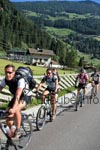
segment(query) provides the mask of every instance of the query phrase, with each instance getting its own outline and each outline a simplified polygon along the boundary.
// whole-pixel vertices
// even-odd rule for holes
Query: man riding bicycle
[[[43,78],[40,83],[37,87],[37,91],[39,91],[39,90],[44,83],[46,82],[47,86],[47,88],[43,91],[42,96],[42,101],[44,101],[46,96],[47,95],[51,92],[53,92],[54,93],[52,107],[53,107],[53,111],[52,120],[54,120],[56,116],[56,101],[58,90],[58,80],[57,75],[53,75],[52,69],[47,69],[46,72],[46,74]]]
[[[0,85],[0,90],[1,92],[3,88],[7,85],[9,88],[9,90],[13,96],[13,97],[10,102],[9,101],[7,112],[8,110],[9,114],[6,121],[8,126],[9,126],[10,130],[12,126],[15,122],[16,124],[16,128],[15,132],[11,134],[12,139],[18,139],[20,137],[20,133],[21,119],[21,110],[26,107],[26,102],[30,101],[31,98],[32,97],[24,94],[24,90],[26,86],[28,87],[28,85],[26,85],[26,83],[24,79],[25,78],[22,78],[18,80],[15,79],[15,66],[9,64],[7,65],[6,65],[4,70],[5,72],[5,76],[1,82]],[[12,133],[12,130],[11,131]]]
[[[80,90],[83,89],[83,102],[85,97],[86,92],[86,88],[88,77],[87,73],[86,72],[82,67],[80,70],[80,73],[77,75],[76,80],[76,84],[78,81],[77,90],[77,97],[79,97]]]
[[[98,70],[95,69],[93,75],[92,73],[90,78],[91,86],[95,88],[95,94],[99,93],[98,92],[98,88],[100,81],[100,76]],[[91,96],[93,94],[93,90],[91,90]]]

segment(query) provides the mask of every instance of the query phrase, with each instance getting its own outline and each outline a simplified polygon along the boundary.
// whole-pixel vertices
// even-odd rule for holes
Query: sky
[[[32,2],[32,1],[47,1],[47,0],[10,0],[11,2],[25,2],[25,1],[31,1]],[[66,0],[66,1],[85,1],[85,0]],[[98,3],[100,3],[100,0],[91,0]],[[49,1],[50,1],[50,0]],[[60,1],[60,0],[59,0]],[[86,0],[87,1],[87,0]]]

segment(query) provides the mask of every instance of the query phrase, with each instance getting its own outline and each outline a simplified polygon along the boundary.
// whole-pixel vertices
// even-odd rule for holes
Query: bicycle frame
[[[22,150],[26,149],[26,148],[28,145],[31,139],[32,128],[30,123],[28,119],[28,116],[26,114],[22,114],[22,118],[21,129],[21,137],[19,137],[19,138],[16,143],[16,141],[13,141],[12,137],[9,136],[5,127],[3,126],[7,126],[5,121],[7,117],[6,113],[3,112],[5,111],[1,112],[0,113],[0,117],[1,117],[0,119],[2,119],[2,122],[0,122],[0,128],[3,134],[6,138],[4,138],[4,141],[2,137],[1,140],[0,146],[2,146],[2,148],[6,150],[10,150],[10,146],[11,147],[13,146],[15,150],[17,150],[22,149]],[[28,127],[30,128],[27,128]]]
[[[54,96],[51,92],[50,95],[49,93],[40,107],[37,113],[36,120],[36,126],[37,130],[42,130],[44,126],[48,119],[48,115],[50,117],[49,120],[52,121],[52,96]]]
[[[80,104],[83,100],[83,89],[80,89],[79,96],[79,98]]]
[[[92,86],[91,93],[92,97],[96,96],[96,92],[95,91],[96,85],[94,83]]]
[[[79,92],[79,94],[76,99],[75,107],[75,111],[79,110],[79,103],[81,108],[83,105],[83,97],[84,99],[83,95],[84,97],[83,93],[83,89],[81,88]]]

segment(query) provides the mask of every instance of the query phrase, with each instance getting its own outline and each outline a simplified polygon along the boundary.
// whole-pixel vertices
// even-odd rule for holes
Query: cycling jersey
[[[30,102],[32,93],[28,91],[27,92],[28,84],[26,84],[25,80],[22,78],[18,80],[19,81],[14,80],[14,78],[11,80],[9,81],[5,79],[7,78],[3,78],[3,79],[0,84],[0,85],[3,89],[6,85],[9,87],[9,91],[13,94],[13,98],[11,100],[8,105],[8,107],[13,107],[15,96],[17,88],[23,88],[23,91],[20,97],[20,99],[24,100],[27,104]]]
[[[53,77],[48,77],[47,74],[42,80],[41,82],[43,83],[46,82],[47,86],[49,89],[53,89],[54,91],[55,87],[55,80],[57,80],[58,79],[56,75],[51,76]]]
[[[100,75],[98,74],[93,73],[91,76],[92,80],[92,81],[96,81],[99,82],[99,79]]]
[[[86,84],[86,83],[88,79],[88,75],[85,73],[83,74],[79,74],[76,79],[78,80],[79,84]]]

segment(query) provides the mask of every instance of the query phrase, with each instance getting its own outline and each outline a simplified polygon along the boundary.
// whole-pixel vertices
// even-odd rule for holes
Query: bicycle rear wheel
[[[36,120],[36,126],[37,130],[42,130],[42,129],[44,126],[46,122],[46,111],[45,106],[41,106],[38,111],[37,113]]]
[[[98,104],[99,103],[99,99],[96,95],[93,99],[93,104]]]
[[[76,98],[76,102],[74,104],[75,109],[73,110],[78,111],[79,109],[79,102],[80,102],[79,98]]]
[[[31,140],[32,130],[32,125],[30,121],[28,120],[28,116],[24,114],[22,114],[22,121],[20,129],[21,135],[18,140],[19,141],[15,141],[15,144],[14,142],[16,149],[21,150],[19,149],[25,150],[28,146]]]

